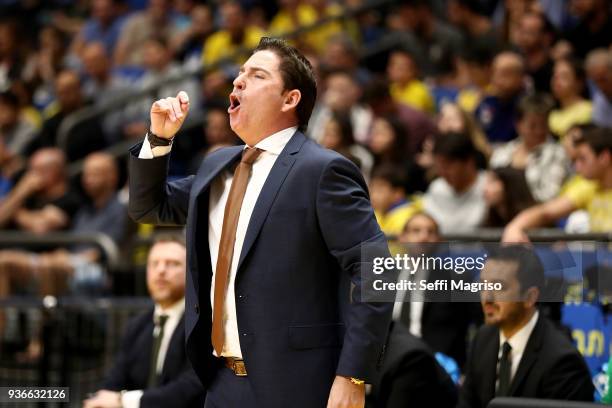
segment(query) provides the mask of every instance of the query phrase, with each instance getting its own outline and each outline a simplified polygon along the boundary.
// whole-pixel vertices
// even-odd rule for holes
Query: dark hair
[[[355,143],[352,121],[351,120],[350,114],[341,112],[333,112],[329,120],[337,123],[339,128],[340,134],[340,147],[349,147]]]
[[[376,119],[381,119],[389,124],[395,137],[388,151],[382,153],[380,157],[376,157],[376,161],[379,163],[383,162],[402,163],[406,162],[406,145],[410,135],[406,126],[397,117],[388,115],[380,117]]]
[[[449,159],[466,161],[470,159],[475,159],[476,155],[476,149],[470,137],[464,133],[450,132],[436,138],[434,142],[433,153],[434,155],[438,155]]]
[[[521,120],[527,113],[533,114],[542,115],[548,116],[554,106],[554,101],[548,94],[540,93],[535,93],[530,95],[524,96],[519,102],[516,115],[517,120]]]
[[[600,127],[594,127],[589,129],[584,130],[581,136],[576,139],[575,144],[576,146],[580,144],[588,144],[591,149],[598,155],[605,151],[612,153],[612,129],[608,128]]]
[[[407,179],[405,173],[404,169],[400,166],[396,164],[389,163],[385,163],[376,167],[373,171],[372,176],[372,180],[376,179],[380,179],[384,180],[388,182],[395,188],[400,188],[405,189]]]
[[[468,10],[473,13],[481,15],[485,15],[485,10],[480,0],[455,0],[455,1],[459,6]]]
[[[0,92],[0,103],[2,103],[10,106],[16,109],[17,108],[19,107],[19,100],[17,96],[14,92],[8,91],[3,91],[5,92]]]
[[[298,127],[300,131],[305,131],[307,127],[317,96],[317,88],[316,79],[311,64],[297,49],[290,45],[285,40],[278,38],[262,37],[254,52],[268,50],[274,52],[280,59],[279,69],[284,82],[284,91],[289,91],[297,88],[301,93],[301,99],[296,109],[296,113],[298,120]]]
[[[564,57],[566,58],[561,58],[556,61],[554,65],[561,63],[565,63],[569,65],[576,79],[582,86],[581,96],[588,98],[588,88],[586,84],[587,77],[583,62],[578,59],[570,57]]]
[[[544,288],[546,279],[545,280],[544,268],[539,258],[534,250],[524,245],[515,244],[509,245],[495,246],[487,253],[487,262],[494,261],[498,261],[513,262],[517,264],[516,276],[518,280],[521,289],[521,293],[532,287],[538,288],[541,294]]]
[[[524,171],[510,167],[500,167],[489,170],[503,183],[504,197],[501,206],[506,210],[503,215],[498,208],[490,207],[486,223],[486,227],[504,227],[519,213],[523,210],[537,204],[529,189],[525,176]]]

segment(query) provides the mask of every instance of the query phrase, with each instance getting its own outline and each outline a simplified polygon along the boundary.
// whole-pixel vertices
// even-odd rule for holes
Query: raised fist
[[[176,134],[182,125],[186,117],[189,110],[189,98],[186,92],[180,91],[176,97],[169,97],[157,100],[152,105],[150,112],[151,128],[151,132],[160,137],[170,139]]]

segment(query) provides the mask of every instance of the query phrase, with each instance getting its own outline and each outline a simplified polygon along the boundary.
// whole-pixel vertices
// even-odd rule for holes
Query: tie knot
[[[241,161],[243,163],[245,163],[251,165],[263,151],[263,150],[257,148],[247,147],[247,148],[243,150]]]
[[[508,356],[512,349],[512,347],[507,341],[503,343],[502,350],[502,357],[504,356]]]
[[[160,327],[164,327],[165,324],[168,318],[168,315],[164,314],[162,314],[158,316],[158,320],[157,325]]]

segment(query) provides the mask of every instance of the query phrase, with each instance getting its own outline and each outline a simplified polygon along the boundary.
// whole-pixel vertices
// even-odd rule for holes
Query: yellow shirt
[[[281,9],[272,20],[269,27],[270,34],[277,37],[294,31],[301,27],[309,26],[317,22],[319,18],[315,9],[310,4],[300,4],[297,8],[295,17],[297,21],[295,21],[292,15],[285,9]],[[324,50],[329,39],[335,35],[343,32],[342,25],[337,21],[332,21],[304,34],[301,38],[305,40],[307,44],[320,53]],[[342,14],[342,7],[336,4],[332,4],[327,7],[323,17],[333,16]]]
[[[612,189],[602,189],[596,183],[587,181],[583,179],[586,182],[578,182],[563,191],[562,195],[570,199],[577,209],[585,209],[589,215],[590,228],[591,232],[612,232]]]
[[[583,124],[590,123],[592,118],[592,102],[585,100],[576,103],[566,108],[553,110],[549,116],[549,127],[552,132],[560,138],[563,138],[566,132],[573,126]]]
[[[420,206],[420,202],[407,202],[394,208],[384,214],[378,211],[375,211],[375,216],[382,231],[389,236],[398,236],[401,234],[406,223],[413,215],[421,210]]]
[[[422,82],[418,80],[413,80],[403,87],[396,83],[391,84],[390,91],[392,97],[396,102],[405,104],[413,107],[416,109],[427,112],[434,112],[434,100],[426,85]]]
[[[241,44],[233,44],[229,33],[224,30],[219,31],[211,35],[205,42],[202,56],[204,64],[211,64],[231,55],[241,47],[249,49],[255,48],[258,44],[262,36],[264,36],[264,32],[255,26],[246,26],[243,40]],[[235,59],[236,63],[240,64],[246,61],[246,54]]]

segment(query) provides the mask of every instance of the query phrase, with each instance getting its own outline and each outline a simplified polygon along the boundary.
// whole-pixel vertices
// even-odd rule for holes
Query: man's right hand
[[[158,100],[153,103],[150,112],[151,125],[150,130],[157,136],[162,138],[171,139],[178,131],[182,125],[187,115],[189,108],[189,99],[186,92],[180,91],[176,97],[170,97]]]

